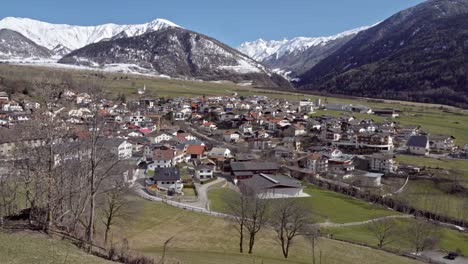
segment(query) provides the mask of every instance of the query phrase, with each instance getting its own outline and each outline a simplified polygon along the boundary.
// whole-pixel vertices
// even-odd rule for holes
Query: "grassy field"
[[[238,238],[231,222],[206,215],[178,209],[155,202],[146,201],[132,196],[132,203],[131,210],[132,218],[127,221],[122,221],[113,229],[117,231],[113,235],[114,241],[118,241],[118,237],[124,237],[128,239],[130,247],[134,250],[158,258],[161,254],[163,245],[166,240],[173,237],[168,246],[167,254],[170,263],[189,263],[193,264],[218,263],[300,263],[311,263],[310,245],[301,237],[292,249],[290,258],[286,262],[282,257],[279,246],[274,240],[272,231],[268,230],[260,234],[256,246],[252,255],[238,253]],[[418,262],[380,251],[331,240],[323,239],[319,244],[318,255],[319,249],[322,253],[322,263],[332,264],[345,263],[360,263],[364,264],[379,263],[420,263]]]
[[[184,196],[196,196],[196,192],[194,188],[192,187],[187,187],[189,188],[184,187],[182,191],[184,194]]]
[[[411,180],[406,186],[402,193],[398,194],[395,198],[404,200],[414,207],[424,209],[436,213],[450,216],[454,218],[468,220],[468,201],[468,197],[464,193],[456,194],[452,194],[449,192],[451,187],[449,183],[434,183],[433,181],[425,180]]]
[[[26,263],[43,264],[80,264],[84,263],[95,264],[100,264],[113,263],[85,253],[67,241],[53,239],[41,234],[30,232],[24,232],[8,234],[0,231],[0,263],[5,264],[22,264]]]
[[[398,155],[396,159],[399,163],[409,164],[421,167],[425,167],[439,169],[437,168],[449,170],[461,175],[464,179],[468,181],[468,160],[443,159],[436,159],[427,157],[417,156],[402,155]],[[466,132],[468,135],[468,130]]]
[[[312,186],[306,188],[305,192],[311,196],[307,198],[301,198],[312,210],[316,214],[323,220],[329,221],[335,223],[341,223],[356,222],[368,220],[390,215],[395,215],[400,213],[392,211],[380,206],[375,205],[337,193],[331,191],[323,190]]]
[[[316,221],[323,222],[327,221],[335,223],[343,223],[364,221],[390,215],[400,214],[382,207],[364,202],[360,200],[354,199],[341,194],[330,191],[324,190],[312,186],[306,188],[305,191],[311,197],[297,198],[313,211]],[[215,189],[211,189],[208,194],[210,202],[210,209],[214,211],[227,212],[227,207],[223,200],[223,195],[236,195],[236,193],[229,189],[217,188]]]
[[[332,234],[334,238],[376,246],[378,242],[374,236],[369,230],[368,225],[362,225],[358,226],[334,228],[330,228],[325,231]],[[446,251],[456,251],[458,248],[464,256],[468,256],[468,234],[445,228],[440,229],[441,236],[439,246],[442,249]],[[404,231],[399,231],[396,236],[395,242],[388,245],[389,248],[410,252],[412,249],[411,245],[405,237],[404,235]],[[397,230],[405,230],[414,219],[396,219]]]

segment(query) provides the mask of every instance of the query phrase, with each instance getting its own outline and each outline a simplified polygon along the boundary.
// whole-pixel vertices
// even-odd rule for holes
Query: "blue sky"
[[[211,36],[232,46],[236,46],[242,42],[254,40],[259,38],[268,39],[277,39],[290,38],[298,36],[327,36],[357,27],[374,24],[405,8],[421,3],[424,0],[291,0],[287,1],[272,0],[148,0],[4,0],[0,9],[0,18],[9,16],[26,17],[41,20],[48,22],[81,25],[93,25],[105,23],[131,24],[148,22],[156,18],[164,18],[189,29]]]

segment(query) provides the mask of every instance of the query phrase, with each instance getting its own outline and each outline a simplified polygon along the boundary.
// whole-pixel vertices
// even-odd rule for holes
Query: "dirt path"
[[[374,221],[382,221],[388,219],[397,219],[414,218],[414,216],[412,215],[393,215],[391,216],[387,216],[368,220],[364,221],[357,222],[341,223],[341,224],[329,222],[315,224],[315,226],[323,227],[327,228],[332,227],[345,227],[363,225],[368,224]]]

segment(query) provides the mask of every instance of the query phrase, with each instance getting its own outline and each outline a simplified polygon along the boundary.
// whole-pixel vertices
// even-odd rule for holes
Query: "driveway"
[[[441,263],[454,264],[467,264],[468,262],[468,258],[464,257],[458,257],[454,260],[444,259],[444,256],[448,255],[446,254],[448,253],[444,252],[432,250],[433,251],[424,251],[422,254],[422,255],[435,261],[437,261]]]
[[[208,195],[207,193],[210,188],[217,184],[226,182],[227,181],[223,178],[217,178],[216,180],[206,184],[195,183],[195,186],[197,190],[198,197],[198,201],[195,203],[191,203],[191,205],[194,205],[202,208],[209,209],[209,204]]]

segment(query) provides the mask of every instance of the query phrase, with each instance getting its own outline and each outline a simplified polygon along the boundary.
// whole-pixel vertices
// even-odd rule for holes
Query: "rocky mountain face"
[[[338,49],[359,33],[359,32],[369,28],[368,26],[359,28],[343,32],[333,36],[325,37],[299,37],[289,40],[275,41],[277,40],[267,41],[261,39],[251,42],[246,42],[240,45],[237,49],[265,65],[269,68],[288,76],[291,78],[295,78],[311,68]]]
[[[236,82],[252,82],[256,85],[271,87],[289,86],[288,82],[281,77],[266,70],[264,66],[236,50],[214,39],[198,33],[177,27],[171,27],[139,36],[127,38],[127,37],[113,39],[96,43],[74,51],[62,58],[59,63],[96,67],[102,67],[106,65],[132,65],[135,69],[184,79],[188,78],[206,80],[228,80]]]
[[[11,30],[5,29],[0,29],[0,59],[12,59],[28,57],[29,58],[49,58],[52,56],[52,52],[46,48],[38,45],[34,42],[17,32]]]
[[[468,108],[468,0],[429,0],[421,4],[398,13],[378,25],[360,33],[311,69],[300,76],[299,87],[304,89],[327,93],[416,101],[421,102],[449,104]]]

